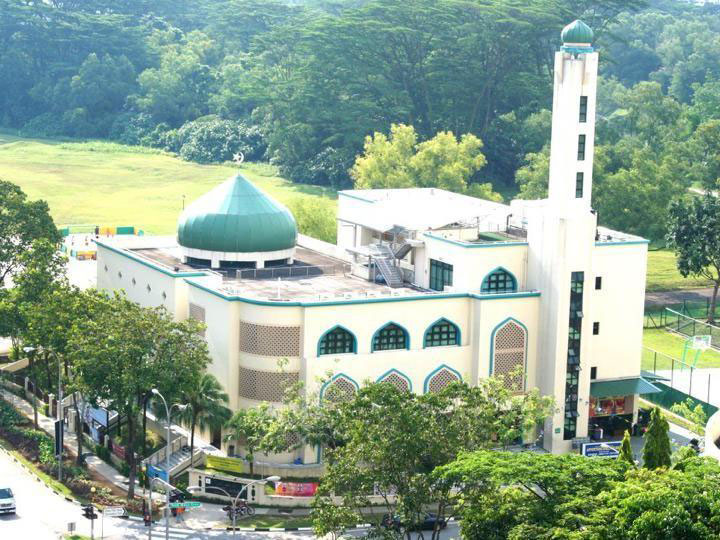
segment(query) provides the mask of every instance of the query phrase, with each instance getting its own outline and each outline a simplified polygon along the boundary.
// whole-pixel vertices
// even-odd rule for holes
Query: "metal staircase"
[[[375,263],[377,268],[380,272],[386,283],[390,288],[395,288],[403,286],[404,281],[402,271],[397,266],[393,265],[390,259],[386,258],[376,258]]]
[[[408,243],[402,243],[404,244],[400,244],[396,251],[394,253],[394,257],[399,260],[404,258],[410,251],[412,249],[412,245]]]

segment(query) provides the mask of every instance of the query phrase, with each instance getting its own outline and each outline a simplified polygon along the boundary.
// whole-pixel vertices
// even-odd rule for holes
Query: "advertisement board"
[[[147,464],[147,474],[149,478],[153,478],[157,477],[167,482],[168,481],[168,477],[167,473],[163,470],[151,464]]]
[[[118,457],[124,460],[126,456],[125,446],[124,448],[122,445],[118,444],[113,440],[111,442],[112,452]]]
[[[310,497],[314,496],[318,486],[318,483],[304,482],[303,483],[297,482],[277,482],[275,485],[275,494],[282,496]]]
[[[588,457],[618,458],[622,441],[613,441],[611,442],[602,442],[584,443],[582,446],[582,455]]]
[[[243,460],[236,458],[211,455],[207,456],[206,467],[220,471],[224,471],[237,473],[241,473],[245,472],[245,464]]]

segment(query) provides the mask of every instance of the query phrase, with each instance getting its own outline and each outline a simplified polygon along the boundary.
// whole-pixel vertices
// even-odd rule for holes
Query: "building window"
[[[491,369],[491,375],[503,375],[503,385],[514,392],[523,392],[525,387],[525,376],[524,372],[526,353],[526,331],[519,323],[513,320],[509,320],[495,329],[493,333],[492,342],[493,353]]]
[[[411,385],[409,379],[396,370],[392,369],[387,373],[379,378],[378,382],[388,383],[396,387],[399,391],[404,392],[411,392]]]
[[[453,282],[453,265],[445,263],[432,259],[430,259],[430,279],[429,288],[438,291],[442,291],[445,285],[452,286]]]
[[[595,289],[597,290],[601,290],[602,288],[602,278],[601,276],[597,276],[595,279]]]
[[[591,380],[595,380],[597,377],[597,367],[591,367],[590,378]]]
[[[600,327],[600,323],[598,322],[593,322],[593,335],[599,335]]]
[[[587,96],[581,96],[580,99],[579,122],[584,124],[587,120],[587,110],[588,100]]]
[[[354,334],[343,328],[338,326],[325,333],[321,338],[318,345],[318,356],[324,355],[356,353],[356,340]]]
[[[374,334],[372,345],[372,351],[396,350],[401,349],[409,349],[409,341],[407,333],[402,327],[393,323],[389,323]]]
[[[583,192],[584,184],[584,173],[582,172],[578,172],[576,176],[576,198],[582,198],[583,196],[584,190]]]
[[[498,293],[515,292],[517,289],[517,283],[515,278],[512,274],[501,268],[499,268],[486,276],[482,283],[481,288],[481,293]]]
[[[586,135],[582,134],[580,136],[579,134],[577,160],[581,161],[585,160]]]
[[[443,346],[460,345],[460,331],[456,325],[445,319],[441,319],[435,323],[425,332],[424,341],[424,347],[434,347]]]
[[[580,360],[584,280],[584,272],[572,272],[571,276],[569,321],[568,334],[568,347],[565,396],[565,420],[563,438],[568,441],[576,436],[576,421],[578,405],[578,373],[580,366]]]

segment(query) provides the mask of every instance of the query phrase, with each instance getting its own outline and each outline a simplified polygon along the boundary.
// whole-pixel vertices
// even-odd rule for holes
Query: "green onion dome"
[[[586,24],[580,20],[576,20],[563,28],[561,35],[562,42],[564,43],[591,44],[594,38],[594,34],[591,28]]]
[[[237,174],[190,204],[180,216],[178,224],[178,243],[183,247],[209,251],[239,253],[264,252],[284,250],[295,247],[297,235],[297,226],[294,218],[289,210],[256,187],[241,174]]]

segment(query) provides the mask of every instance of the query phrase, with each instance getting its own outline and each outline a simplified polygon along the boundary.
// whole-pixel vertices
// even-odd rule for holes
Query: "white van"
[[[10,488],[0,488],[0,514],[6,513],[15,514],[16,512],[16,506],[13,494]]]

